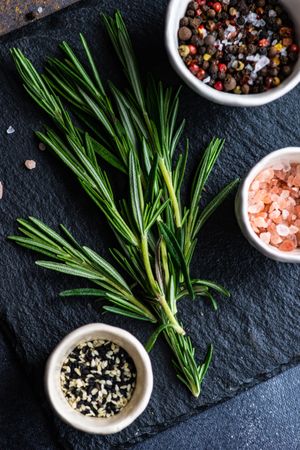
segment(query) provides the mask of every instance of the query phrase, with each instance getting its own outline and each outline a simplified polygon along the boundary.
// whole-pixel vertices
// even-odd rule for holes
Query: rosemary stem
[[[154,277],[150,262],[148,244],[148,240],[147,233],[144,233],[141,240],[141,248],[144,265],[148,279],[154,294],[157,298],[164,312],[170,323],[174,326],[174,330],[178,333],[184,335],[185,333],[184,329],[180,326],[174,315],[171,310],[165,297],[160,291],[157,283]]]
[[[166,299],[164,295],[160,295],[159,297],[159,301],[162,308],[163,309],[166,316],[170,323],[171,324],[173,325],[174,331],[181,335],[185,335],[185,331],[184,330],[179,324],[176,318],[172,312]]]
[[[141,249],[144,265],[149,282],[152,289],[155,295],[157,294],[158,290],[158,288],[156,280],[155,280],[151,266],[149,255],[148,242],[148,238],[147,233],[144,233],[141,239]]]
[[[164,271],[165,283],[167,287],[169,285],[170,277],[169,269],[168,265],[167,250],[165,240],[164,242],[164,238],[161,242],[161,255],[162,263]]]
[[[181,227],[181,215],[179,206],[178,202],[174,188],[171,175],[166,166],[163,158],[159,158],[159,159],[158,163],[163,177],[169,194],[173,209],[174,213],[176,227],[179,228]]]

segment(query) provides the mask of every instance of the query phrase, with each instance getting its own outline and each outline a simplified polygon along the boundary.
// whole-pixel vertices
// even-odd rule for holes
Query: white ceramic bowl
[[[300,163],[300,147],[288,147],[270,153],[255,165],[246,177],[242,182],[237,193],[235,204],[235,211],[238,223],[244,235],[250,243],[252,245],[263,254],[268,257],[277,261],[292,263],[300,263],[300,249],[296,249],[291,252],[283,252],[274,247],[263,242],[253,230],[248,217],[248,193],[250,185],[256,176],[263,170],[270,167],[276,163],[280,162],[287,163],[295,162]]]
[[[300,81],[300,56],[292,73],[281,85],[266,92],[258,94],[240,95],[218,91],[197,79],[188,69],[184,63],[178,52],[178,35],[179,21],[184,16],[189,0],[170,0],[167,11],[165,33],[165,40],[168,54],[173,67],[180,77],[184,80],[186,84],[196,92],[207,99],[220,104],[231,106],[239,106],[246,107],[263,105],[273,101],[284,95],[295,87]],[[281,2],[290,13],[294,23],[297,33],[298,41],[300,34],[300,4],[299,0],[282,0]]]
[[[50,356],[47,362],[45,374],[45,386],[46,392],[52,406],[61,419],[72,426],[84,432],[98,434],[112,434],[120,431],[131,424],[145,409],[149,401],[152,392],[153,384],[153,377],[152,368],[149,356],[142,344],[130,333],[120,328],[98,323],[94,323],[79,328],[69,334],[59,343]],[[97,338],[109,340],[117,344],[126,350],[133,360],[137,372],[136,385],[132,397],[124,409],[114,416],[107,418],[98,418],[88,417],[76,411],[70,406],[62,392],[60,385],[60,373],[63,362],[69,353],[81,342],[92,339],[99,339]]]

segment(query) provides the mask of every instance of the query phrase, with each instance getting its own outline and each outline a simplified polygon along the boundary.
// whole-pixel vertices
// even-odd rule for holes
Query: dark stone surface
[[[107,315],[103,318],[90,302],[82,300],[59,299],[57,293],[64,289],[84,284],[79,281],[38,269],[33,263],[37,257],[5,241],[5,237],[13,232],[15,218],[34,214],[52,226],[62,222],[74,232],[78,240],[106,254],[108,246],[113,240],[104,219],[81,191],[76,181],[52,155],[38,151],[32,130],[40,128],[45,118],[24,93],[9,56],[9,47],[18,46],[38,64],[48,55],[54,53],[59,42],[64,39],[79,49],[78,32],[83,31],[90,42],[105,78],[123,81],[123,76],[101,27],[98,12],[121,9],[134,39],[143,69],[154,71],[162,80],[178,85],[179,81],[167,63],[163,42],[163,25],[166,2],[133,1],[129,4],[123,0],[113,4],[103,1],[88,0],[1,40],[0,56],[2,64],[0,73],[1,91],[0,141],[2,154],[0,176],[5,185],[4,199],[0,202],[1,218],[1,251],[0,311],[11,332],[10,340],[45,411],[50,411],[42,389],[42,377],[45,361],[52,348],[69,331],[88,322],[100,320],[126,328],[144,342],[152,328]],[[233,292],[230,301],[221,299],[218,313],[213,313],[206,303],[186,301],[180,308],[181,316],[197,347],[199,357],[203,356],[207,343],[214,342],[215,357],[203,387],[203,395],[197,400],[193,399],[175,378],[166,345],[160,341],[152,355],[155,383],[152,399],[145,413],[130,427],[119,434],[109,437],[88,436],[73,430],[55,418],[55,428],[61,443],[67,448],[82,449],[108,448],[138,441],[225,399],[299,362],[299,266],[280,264],[267,260],[249,246],[239,231],[233,213],[233,197],[217,213],[202,233],[193,269],[195,276],[211,278],[225,285]],[[192,173],[200,157],[200,151],[213,135],[227,138],[225,148],[207,187],[207,198],[234,177],[244,175],[254,163],[271,150],[290,145],[299,145],[299,87],[274,104],[254,109],[227,108],[211,104],[185,88],[182,92],[182,115],[188,118],[186,131],[191,139],[191,151],[188,172]],[[30,173],[22,166],[26,158],[37,160],[37,168]],[[17,130],[9,136],[5,131],[10,124]]]

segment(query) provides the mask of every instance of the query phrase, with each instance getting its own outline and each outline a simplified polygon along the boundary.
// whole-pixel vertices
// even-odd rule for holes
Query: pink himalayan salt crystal
[[[274,174],[274,170],[271,168],[267,169],[266,169],[261,172],[260,173],[256,178],[259,182],[265,182],[269,181],[273,178]]]
[[[264,218],[262,217],[257,217],[253,219],[253,223],[254,223],[256,227],[261,228],[267,228],[268,224]]]
[[[277,224],[276,230],[279,236],[288,236],[290,234],[289,227],[283,224],[279,224],[278,226]]]
[[[248,210],[249,213],[253,214],[261,212],[264,208],[264,203],[261,201],[258,202],[253,204],[254,205],[249,205]]]
[[[28,170],[32,170],[36,168],[36,161],[32,160],[26,160],[24,164],[25,166]]]
[[[248,210],[250,223],[253,229],[265,243],[275,246],[283,251],[291,251],[300,246],[300,164],[283,162],[263,170],[252,182],[248,194]]]
[[[296,247],[296,243],[291,240],[287,239],[281,243],[278,248],[279,248],[279,250],[287,252],[293,251]]]
[[[292,224],[289,228],[289,233],[293,235],[297,233],[298,233],[299,229],[299,228],[293,225]]]
[[[269,244],[271,239],[271,233],[269,232],[265,232],[261,233],[259,237],[260,237],[261,240],[267,244]]]

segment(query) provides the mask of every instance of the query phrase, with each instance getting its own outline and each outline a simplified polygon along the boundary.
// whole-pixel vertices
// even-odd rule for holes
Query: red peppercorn
[[[192,45],[188,45],[189,49],[191,55],[195,55],[197,53],[197,49],[196,46]]]
[[[196,77],[197,75],[197,78],[201,80],[205,78],[206,74],[206,73],[204,69],[200,68],[199,71],[198,70]]]
[[[197,3],[201,6],[206,4],[206,0],[197,0]]]
[[[220,2],[215,2],[213,5],[214,10],[218,13],[222,10],[222,6]]]
[[[217,81],[214,85],[214,88],[219,91],[222,91],[223,89],[223,83],[221,81]]]
[[[296,44],[292,44],[289,48],[290,51],[294,53],[298,53],[299,51],[299,46]]]
[[[224,72],[228,69],[227,68],[226,64],[223,63],[219,63],[218,65],[218,69],[220,72]]]
[[[270,45],[270,43],[268,39],[261,39],[260,41],[259,39],[258,45],[261,47],[266,47]]]
[[[195,63],[193,63],[189,65],[189,70],[195,75],[199,72],[200,66]]]
[[[201,16],[202,12],[200,8],[196,10],[196,16]]]

